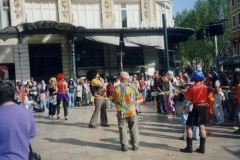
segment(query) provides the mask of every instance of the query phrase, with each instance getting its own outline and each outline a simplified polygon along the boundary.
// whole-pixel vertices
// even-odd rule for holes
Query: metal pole
[[[164,36],[164,45],[165,49],[166,61],[165,59],[166,64],[166,68],[165,72],[167,72],[169,69],[169,58],[168,43],[168,36],[167,31],[166,20],[164,12],[162,15],[163,26]]]
[[[121,50],[121,63],[120,61],[121,65],[121,71],[123,71],[123,60],[122,55],[123,57],[123,52]]]
[[[21,34],[18,38],[19,42],[18,40],[18,51],[19,57],[20,71],[21,82],[23,85],[23,80],[22,67],[22,55],[21,48],[23,36],[22,38]]]
[[[217,41],[217,37],[215,34],[215,54],[216,68],[216,72],[220,71],[219,70],[218,63],[218,48]]]
[[[75,80],[76,76],[76,66],[75,55],[74,42],[74,37],[71,41],[70,39],[71,49],[72,47],[72,52],[73,66],[73,77]]]

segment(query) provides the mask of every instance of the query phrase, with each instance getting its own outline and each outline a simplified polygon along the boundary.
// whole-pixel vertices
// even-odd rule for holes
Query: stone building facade
[[[47,0],[0,0],[0,30],[10,26],[19,26],[44,21],[63,23],[70,24],[76,26],[81,26],[87,29],[101,29],[106,31],[112,29],[146,28],[144,29],[159,28],[163,27],[162,18],[162,13],[166,14],[167,27],[170,28],[174,26],[174,22],[172,18],[172,0]],[[71,45],[68,38],[62,33],[47,33],[41,32],[41,34],[31,34],[25,35],[21,45],[22,61],[22,71],[20,72],[19,51],[18,40],[13,38],[5,39],[0,37],[0,66],[7,66],[9,79],[15,79],[20,80],[20,73],[23,76],[23,82],[33,77],[37,80],[45,79],[46,80],[52,76],[55,76],[59,72],[63,72],[67,78],[73,77],[73,62]],[[130,47],[90,41],[87,39],[78,38],[75,39],[75,48],[76,74],[79,76],[85,76],[87,70],[92,67],[97,68],[104,77],[115,76],[118,74],[120,57],[118,53],[124,49],[123,62],[124,70],[133,73],[147,73],[147,69],[152,67],[158,70],[164,70],[162,51],[155,47],[147,46]],[[175,42],[168,45],[170,50],[174,50]],[[171,65],[174,70],[174,59],[172,58]],[[170,52],[170,58],[174,57],[174,52]],[[94,35],[99,35],[95,31]]]

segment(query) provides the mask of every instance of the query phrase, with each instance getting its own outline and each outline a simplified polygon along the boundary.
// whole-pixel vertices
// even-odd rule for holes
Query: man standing
[[[100,76],[96,69],[92,69],[87,72],[87,78],[90,82],[90,90],[92,94],[93,97],[94,95],[94,100],[95,110],[93,113],[92,117],[89,124],[89,128],[96,128],[97,126],[97,122],[100,110],[101,110],[101,118],[100,116],[101,125],[104,127],[109,127],[108,122],[106,108],[106,104],[104,98],[104,94],[106,94],[105,90],[104,89],[104,83],[100,81]]]
[[[189,87],[187,91],[181,91],[181,93],[185,95],[185,98],[193,104],[193,107],[192,112],[189,112],[188,117],[186,122],[187,140],[187,147],[183,149],[180,149],[181,152],[190,153],[192,153],[193,149],[192,144],[192,127],[195,126],[199,126],[200,134],[200,147],[195,151],[201,153],[205,153],[206,132],[205,128],[207,121],[207,112],[208,106],[207,99],[208,93],[207,86],[205,86],[202,82],[205,78],[203,73],[199,70],[195,70],[192,74],[190,80],[191,82],[195,82],[195,84]]]
[[[161,76],[160,76],[158,71],[155,71],[154,74],[154,78],[153,91],[158,91],[160,93],[162,91],[163,85],[163,80]],[[164,113],[168,113],[167,112],[164,105],[164,99],[163,95],[157,95],[156,97],[157,107],[157,111],[158,113],[162,113],[162,110],[163,110]],[[161,108],[162,106],[162,109]]]
[[[131,137],[131,141],[132,148],[135,152],[139,147],[139,143],[138,122],[138,118],[136,112],[136,107],[137,103],[134,99],[138,99],[140,95],[138,91],[135,87],[128,83],[129,79],[129,74],[126,72],[121,72],[120,75],[120,79],[121,83],[117,86],[114,89],[112,93],[109,98],[109,100],[114,102],[115,104],[116,102],[117,111],[118,125],[119,129],[120,141],[122,151],[128,151],[128,149],[127,128],[129,128]]]
[[[34,138],[36,134],[36,129],[34,119],[32,113],[27,109],[14,103],[14,99],[15,89],[14,85],[11,81],[6,80],[0,81],[0,123],[1,121],[0,129],[0,159],[3,160],[28,160],[30,139]]]

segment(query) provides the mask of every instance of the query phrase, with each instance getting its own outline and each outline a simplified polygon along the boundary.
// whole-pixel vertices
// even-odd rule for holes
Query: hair
[[[13,102],[14,101],[15,89],[15,85],[9,80],[2,80],[4,81],[0,81],[0,105],[1,105],[6,102],[11,101]]]
[[[94,92],[93,94],[93,89],[91,85],[91,80],[95,78],[97,74],[98,73],[96,69],[90,69],[92,70],[88,70],[86,77],[87,79],[90,83],[89,87],[90,85],[90,90],[93,96]]]
[[[185,69],[185,71],[190,77],[192,73],[195,69],[195,66],[188,65]]]

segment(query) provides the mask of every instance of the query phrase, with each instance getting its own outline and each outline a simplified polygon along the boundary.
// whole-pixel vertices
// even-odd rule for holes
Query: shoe
[[[192,153],[193,150],[192,145],[192,138],[188,138],[187,136],[187,147],[183,149],[180,149],[180,152],[188,153]]]
[[[57,119],[60,119],[60,115],[57,115]]]
[[[101,126],[103,127],[110,127],[110,125],[106,124],[104,125]]]
[[[182,140],[186,140],[186,136],[184,134],[183,136],[178,139]]]
[[[225,123],[224,122],[224,121],[220,121],[215,124],[218,125]]]
[[[233,129],[238,130],[239,128],[240,127],[234,126]]]
[[[139,146],[133,146],[132,149],[133,147],[133,151],[135,151],[139,149]]]
[[[235,131],[232,132],[235,134],[240,134],[240,129],[239,129]]]
[[[121,150],[125,152],[129,150],[128,149],[127,147],[121,147]]]
[[[50,115],[48,116],[49,120],[52,116]]]
[[[68,120],[68,117],[66,115],[65,120]]]
[[[173,115],[169,115],[168,118],[171,119],[169,118],[174,118],[174,116]]]
[[[56,118],[55,114],[54,116],[53,114],[52,118]]]
[[[200,145],[198,149],[196,149],[196,152],[201,153],[205,153],[205,146],[206,138],[204,138],[200,137]]]
[[[89,124],[89,128],[96,128],[98,127],[91,124]]]
[[[235,119],[230,117],[229,118],[230,121],[235,121]]]

